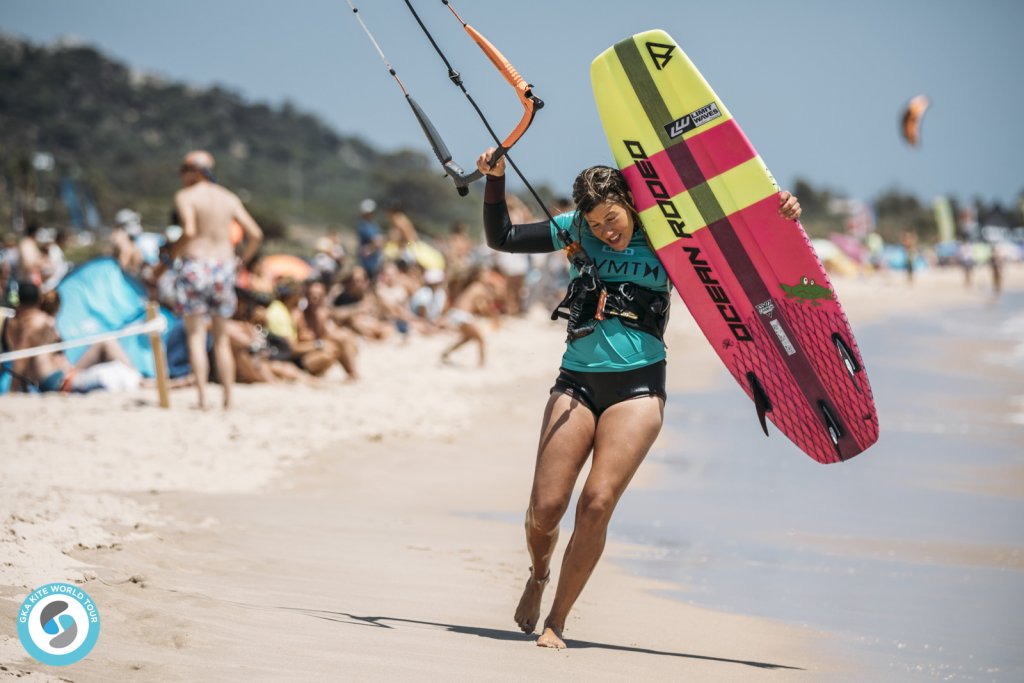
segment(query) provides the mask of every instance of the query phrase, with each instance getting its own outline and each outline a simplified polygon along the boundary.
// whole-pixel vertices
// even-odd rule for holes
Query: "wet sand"
[[[784,620],[837,634],[848,651],[856,653],[863,680],[1021,680],[1024,668],[1018,635],[1024,631],[1024,436],[1018,397],[1024,394],[1024,338],[1015,331],[1024,320],[1024,294],[1018,288],[994,304],[981,298],[972,305],[931,306],[908,315],[880,317],[858,326],[858,300],[837,284],[855,326],[879,411],[882,435],[876,446],[846,463],[821,467],[794,450],[776,431],[765,440],[748,405],[725,383],[708,391],[672,396],[667,419],[680,433],[679,442],[653,455],[668,473],[660,490],[644,493],[620,520],[619,536],[655,545],[660,551],[634,564],[637,573],[686,586],[674,595],[694,604]],[[934,292],[948,283],[922,279]]]
[[[848,680],[873,670],[844,629],[804,623],[785,608],[764,611],[702,599],[699,574],[688,570],[697,555],[679,556],[659,538],[632,530],[637,522],[693,515],[695,546],[717,537],[708,515],[723,508],[700,493],[708,478],[736,476],[715,471],[716,462],[674,458],[681,445],[717,441],[734,450],[744,437],[703,433],[684,397],[727,396],[728,409],[757,426],[745,398],[724,382],[716,359],[680,306],[670,332],[670,391],[678,409],[616,516],[613,541],[566,627],[567,652],[542,651],[515,629],[511,618],[528,566],[520,521],[528,492],[540,415],[560,354],[562,329],[539,314],[487,334],[492,346],[487,372],[477,371],[472,348],[446,368],[436,362],[447,339],[419,339],[408,347],[364,346],[364,383],[344,386],[337,372],[320,386],[242,387],[232,413],[198,413],[189,390],[174,393],[171,412],[154,409],[155,395],[0,398],[0,520],[0,676],[67,677],[77,680],[282,680],[318,677],[347,680],[521,680],[543,676],[569,680],[680,679]],[[29,658],[17,641],[14,619],[18,604],[34,585],[59,580],[79,581],[100,607],[104,631],[91,656],[66,670],[49,669]],[[855,329],[899,315],[927,316],[960,304],[982,305],[984,291],[962,291],[953,273],[938,273],[908,291],[900,282],[835,282]],[[733,559],[720,575],[756,577],[763,536],[792,549],[821,547],[856,555],[883,554],[892,539],[823,524],[796,535],[770,523],[756,494],[730,499],[728,515],[762,527],[753,538],[735,538]],[[995,542],[964,549],[956,535],[897,546],[908,555],[965,553],[982,565],[992,564]],[[784,456],[764,455],[781,478],[798,462],[826,471],[776,437]],[[677,571],[666,577],[636,576],[637,561],[675,558]],[[1008,571],[1019,572],[1019,545],[1004,543]],[[882,373],[866,353],[873,385]],[[1014,287],[1024,284],[1018,270],[1006,278]],[[1006,483],[998,470],[989,479]]]

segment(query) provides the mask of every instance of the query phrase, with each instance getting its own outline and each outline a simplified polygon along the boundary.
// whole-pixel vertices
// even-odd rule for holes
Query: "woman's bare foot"
[[[534,579],[531,567],[531,575],[527,582],[515,613],[515,621],[525,633],[532,633],[539,621],[541,601],[544,589],[550,578],[550,571],[541,579]]]
[[[547,622],[542,633],[537,640],[536,646],[557,649],[566,649],[566,645],[562,638],[562,629],[549,622]]]

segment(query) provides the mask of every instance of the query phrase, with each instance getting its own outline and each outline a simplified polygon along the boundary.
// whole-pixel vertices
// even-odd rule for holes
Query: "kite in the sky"
[[[916,147],[919,143],[921,123],[924,115],[929,106],[930,102],[928,98],[924,95],[917,95],[909,101],[903,113],[901,129],[903,137],[911,147]]]

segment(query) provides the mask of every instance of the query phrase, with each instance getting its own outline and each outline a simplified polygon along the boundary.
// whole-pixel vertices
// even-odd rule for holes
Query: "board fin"
[[[766,420],[766,413],[772,412],[773,408],[771,403],[765,391],[756,376],[754,372],[748,372],[746,375],[761,427],[765,435],[769,436]]]
[[[833,333],[832,338],[833,342],[848,373],[856,390],[862,392],[856,378],[856,374],[862,371],[862,367],[843,338],[839,333]]]
[[[843,431],[829,409],[825,401],[819,401],[818,405],[824,419],[827,431],[830,439],[835,449],[837,457],[842,461],[846,460],[841,451],[839,445],[839,439],[843,435]]]

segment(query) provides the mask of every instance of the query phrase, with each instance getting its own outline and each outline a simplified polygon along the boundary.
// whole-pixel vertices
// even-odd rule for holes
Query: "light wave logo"
[[[18,632],[22,645],[31,656],[46,665],[63,666],[77,662],[89,654],[98,639],[100,630],[100,618],[95,604],[87,594],[77,586],[65,583],[51,583],[39,587],[26,597],[20,608],[18,616]]]

